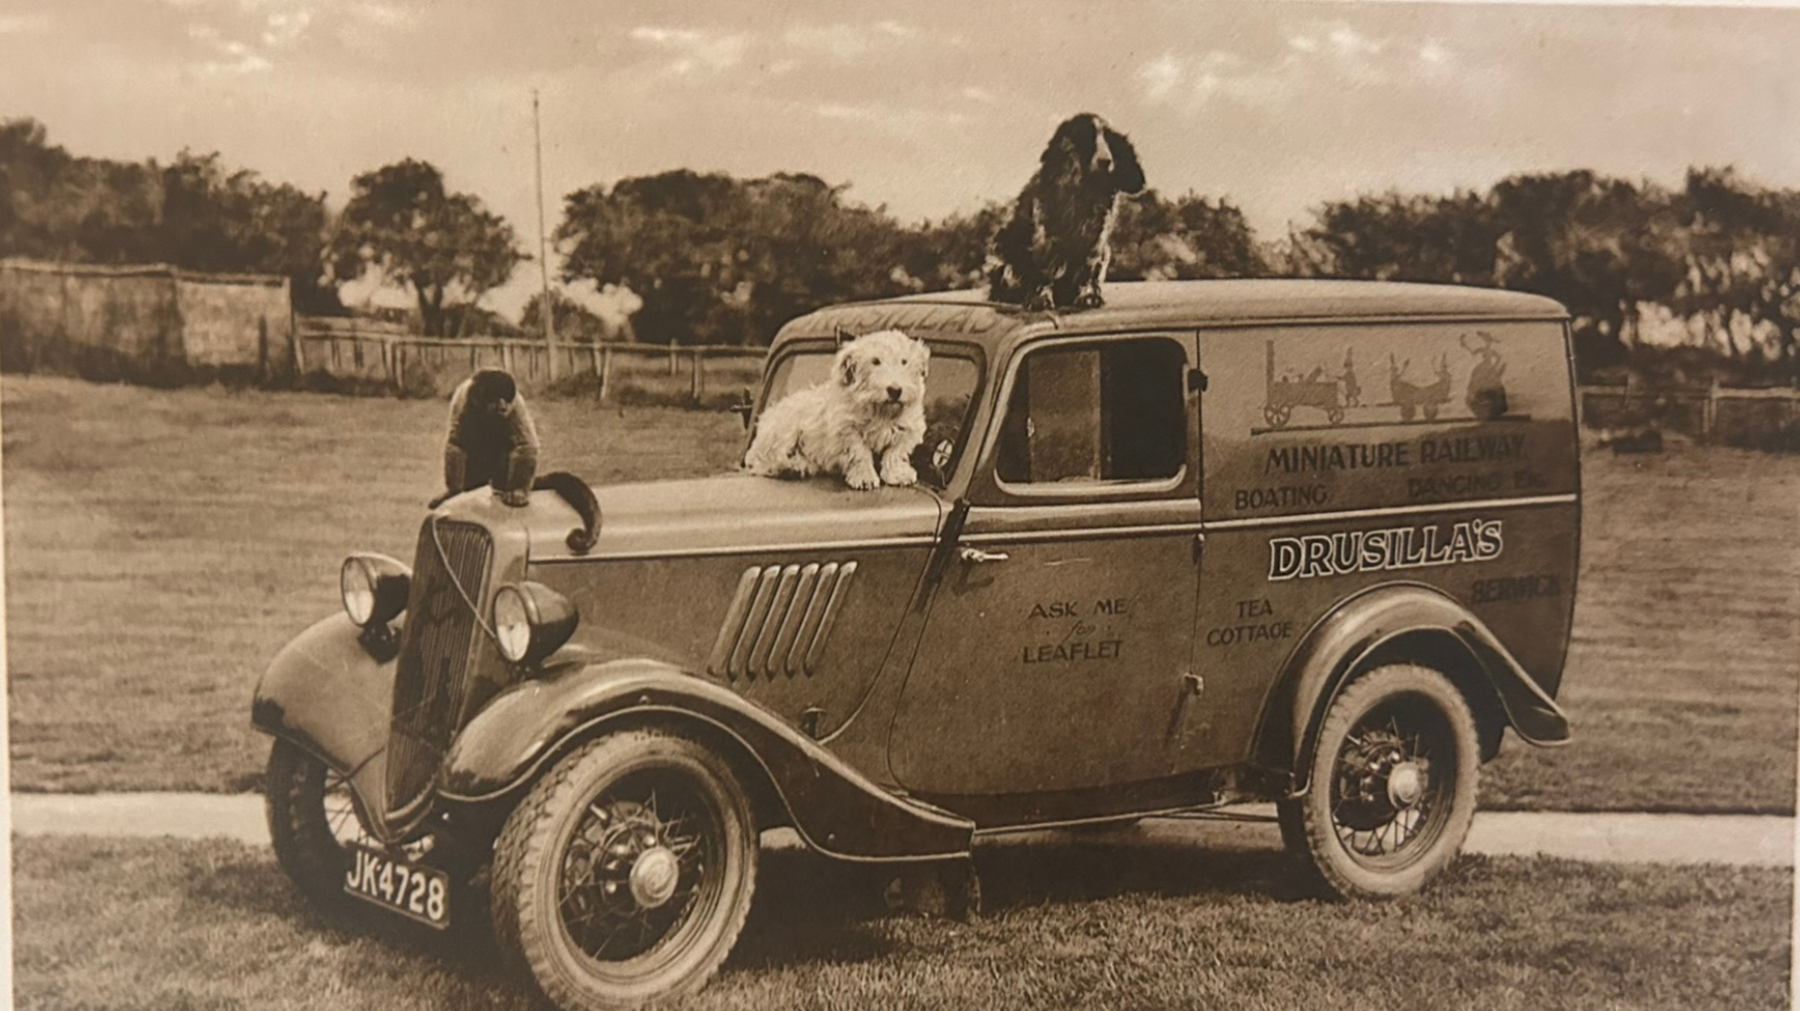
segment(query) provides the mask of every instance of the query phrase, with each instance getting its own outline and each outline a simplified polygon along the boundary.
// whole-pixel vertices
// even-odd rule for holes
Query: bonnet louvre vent
[[[857,562],[753,566],[743,571],[707,663],[708,673],[731,680],[816,675],[818,661],[857,568]]]

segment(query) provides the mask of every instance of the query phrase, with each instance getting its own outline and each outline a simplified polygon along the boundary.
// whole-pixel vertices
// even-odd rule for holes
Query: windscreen
[[[938,489],[943,488],[962,451],[973,398],[981,378],[980,365],[965,352],[933,345],[924,399],[926,434],[911,460],[922,482]],[[794,392],[830,380],[835,353],[828,349],[791,353],[777,362],[769,378],[763,409]]]

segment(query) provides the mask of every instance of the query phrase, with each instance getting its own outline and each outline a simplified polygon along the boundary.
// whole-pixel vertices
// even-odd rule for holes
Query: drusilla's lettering
[[[1205,641],[1208,646],[1224,646],[1246,643],[1287,639],[1293,636],[1293,621],[1278,621],[1274,622],[1236,625],[1212,629],[1206,633]]]
[[[1241,619],[1270,615],[1274,613],[1271,601],[1265,597],[1255,599],[1236,601],[1237,616]]]
[[[1449,524],[1448,529],[1435,525],[1363,531],[1347,531],[1271,538],[1269,580],[1274,581],[1485,561],[1499,557],[1503,549],[1502,521],[1477,519]]]
[[[1463,474],[1407,479],[1408,497],[1413,500],[1462,498],[1476,495],[1497,493],[1503,489],[1505,481],[1504,475],[1499,473]]]
[[[1083,613],[1080,602],[1065,600],[1035,602],[1028,616],[1034,619],[1048,619],[1079,618]],[[1123,616],[1130,612],[1129,598],[1103,598],[1093,602],[1089,613],[1094,615]]]
[[[1412,465],[1412,445],[1404,442],[1374,443],[1338,445],[1309,445],[1277,447],[1269,449],[1264,473],[1292,473],[1403,467]]]
[[[1503,436],[1467,436],[1451,438],[1421,440],[1418,447],[1419,463],[1462,463],[1517,459],[1522,456],[1526,436],[1521,435]]]
[[[1330,502],[1330,491],[1324,484],[1244,489],[1237,490],[1234,494],[1234,506],[1238,511],[1299,506],[1323,506]]]
[[[1560,579],[1554,575],[1529,575],[1514,577],[1505,577],[1478,581],[1472,586],[1471,599],[1473,603],[1493,603],[1551,597],[1560,597],[1562,593]]]
[[[1069,663],[1097,660],[1116,659],[1121,655],[1122,639],[1093,641],[1081,640],[1063,643],[1028,645],[1022,648],[1022,662],[1026,664],[1052,663],[1056,662]]]

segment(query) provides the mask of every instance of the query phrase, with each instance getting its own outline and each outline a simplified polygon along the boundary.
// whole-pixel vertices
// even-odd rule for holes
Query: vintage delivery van
[[[254,724],[274,737],[267,790],[271,830],[282,867],[323,904],[354,898],[440,927],[478,913],[462,887],[487,865],[493,927],[523,974],[563,1007],[620,1007],[696,989],[711,976],[739,936],[755,882],[759,830],[788,825],[816,851],[848,860],[959,864],[984,835],[1271,800],[1297,866],[1337,896],[1383,898],[1417,890],[1454,858],[1471,823],[1479,771],[1511,734],[1536,746],[1564,743],[1571,731],[1556,703],[1575,592],[1580,491],[1567,319],[1560,305],[1534,296],[1458,287],[1314,281],[1113,284],[1105,306],[1069,313],[1025,312],[961,292],[823,309],[787,324],[772,345],[756,409],[828,375],[843,337],[896,327],[930,343],[926,441],[914,458],[920,484],[858,493],[830,476],[792,482],[741,474],[599,487],[599,541],[585,554],[569,548],[574,512],[547,491],[512,509],[485,489],[454,498],[424,519],[413,563],[358,553],[343,566],[344,612],[312,625],[275,658],[256,691]]]

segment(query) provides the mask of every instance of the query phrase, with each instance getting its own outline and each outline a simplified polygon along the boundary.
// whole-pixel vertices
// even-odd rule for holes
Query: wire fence
[[[330,317],[301,317],[295,334],[301,372],[344,380],[379,384],[399,393],[428,395],[444,393],[477,368],[506,368],[524,387],[541,389],[552,384],[570,390],[590,390],[602,401],[681,402],[711,405],[735,402],[759,380],[767,349],[730,346],[675,346],[608,343],[562,343],[556,348],[554,378],[550,351],[542,341],[491,337],[447,339],[417,336],[399,324]]]
[[[1669,386],[1630,383],[1578,387],[1580,416],[1585,426],[1596,429],[1626,429],[1645,426],[1677,432],[1701,441],[1740,445],[1757,445],[1800,428],[1800,388],[1731,388],[1714,383],[1707,386]]]

